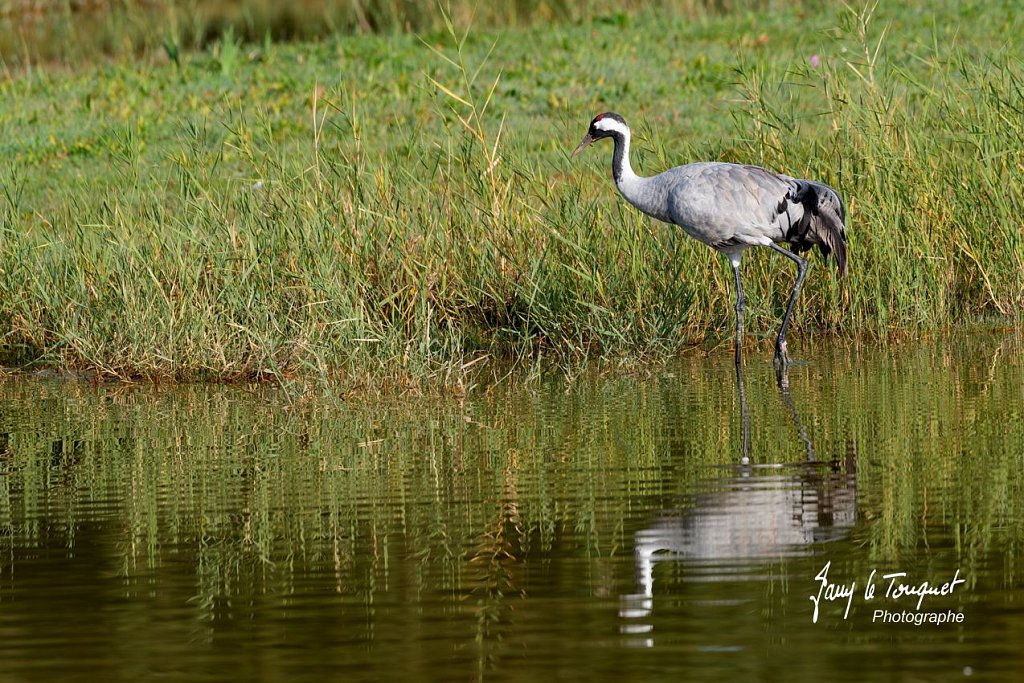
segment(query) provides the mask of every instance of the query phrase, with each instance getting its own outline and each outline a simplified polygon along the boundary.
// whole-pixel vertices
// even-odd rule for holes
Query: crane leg
[[[798,276],[792,290],[776,343],[774,362],[781,367],[787,366],[790,362],[787,349],[786,334],[791,314],[808,267],[808,261],[771,241],[767,246],[793,260],[798,265]]]
[[[740,367],[742,358],[741,353],[743,329],[743,322],[745,306],[745,299],[741,283],[740,274],[740,254],[736,253],[729,256],[734,271],[736,292],[736,304],[735,308],[736,312],[735,349],[735,364]]]

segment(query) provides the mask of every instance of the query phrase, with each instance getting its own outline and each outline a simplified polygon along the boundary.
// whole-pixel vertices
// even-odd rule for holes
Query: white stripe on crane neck
[[[596,129],[613,134],[616,148],[613,160],[613,176],[619,190],[628,200],[637,190],[637,184],[638,178],[631,167],[630,158],[630,130],[626,124],[616,119],[609,117],[604,117],[593,124]]]
[[[594,127],[599,130],[616,133],[618,133],[623,136],[628,140],[630,133],[629,128],[622,122],[610,117],[605,117],[595,122]]]

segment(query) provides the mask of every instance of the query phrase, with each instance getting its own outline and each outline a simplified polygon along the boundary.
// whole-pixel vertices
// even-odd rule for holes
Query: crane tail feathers
[[[845,208],[837,192],[832,188],[822,183],[804,180],[793,180],[793,187],[787,197],[788,202],[802,205],[804,210],[802,219],[794,224],[792,230],[787,236],[796,251],[804,251],[816,245],[828,261],[834,256],[840,275],[845,276],[847,272],[847,248],[844,223],[845,217]]]
[[[827,259],[831,256],[834,260],[840,276],[845,276],[847,272],[847,249],[844,225],[835,213],[827,209],[820,209],[818,215],[813,217],[811,228],[822,241],[817,245]]]

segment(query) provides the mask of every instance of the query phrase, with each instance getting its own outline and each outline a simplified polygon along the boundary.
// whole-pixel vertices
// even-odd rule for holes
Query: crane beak
[[[571,158],[574,158],[580,154],[582,150],[594,142],[595,138],[593,138],[588,132],[584,137],[580,143],[571,154]]]

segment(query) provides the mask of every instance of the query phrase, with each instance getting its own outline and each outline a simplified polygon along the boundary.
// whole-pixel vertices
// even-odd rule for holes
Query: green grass
[[[847,199],[851,274],[844,281],[815,258],[794,321],[794,352],[829,335],[898,335],[982,321],[1018,325],[1024,298],[1022,50],[1017,43],[1024,17],[1014,4],[944,2],[928,9],[880,8],[873,17],[838,6],[735,13],[714,17],[638,12],[595,21],[496,31],[439,30],[422,35],[338,36],[317,43],[244,45],[231,34],[174,60],[103,61],[74,69],[30,67],[0,81],[0,182],[0,352],[6,363],[68,367],[121,376],[184,379],[327,378],[359,385],[460,381],[494,358],[558,363],[570,369],[595,356],[619,360],[665,357],[695,345],[728,345],[732,323],[731,272],[716,253],[626,207],[609,180],[610,149],[594,147],[582,159],[567,159],[594,114],[611,108],[627,117],[637,134],[633,166],[646,175],[683,162],[712,159],[749,162],[831,183]],[[769,253],[751,253],[744,263],[751,351],[766,354],[794,276],[791,265]]]
[[[628,21],[628,14],[653,4],[661,11],[693,17],[751,8],[767,9],[778,0],[558,0],[517,0],[513,2],[487,3],[476,0],[297,0],[282,2],[276,0],[0,0],[0,64],[21,66],[41,63],[80,63],[103,55],[124,60],[161,50],[174,61],[185,51],[206,48],[229,34],[246,42],[314,40],[337,34],[379,34],[443,30],[445,13],[462,26],[472,23],[479,27],[535,26],[553,22],[575,22],[596,18],[618,22]]]

